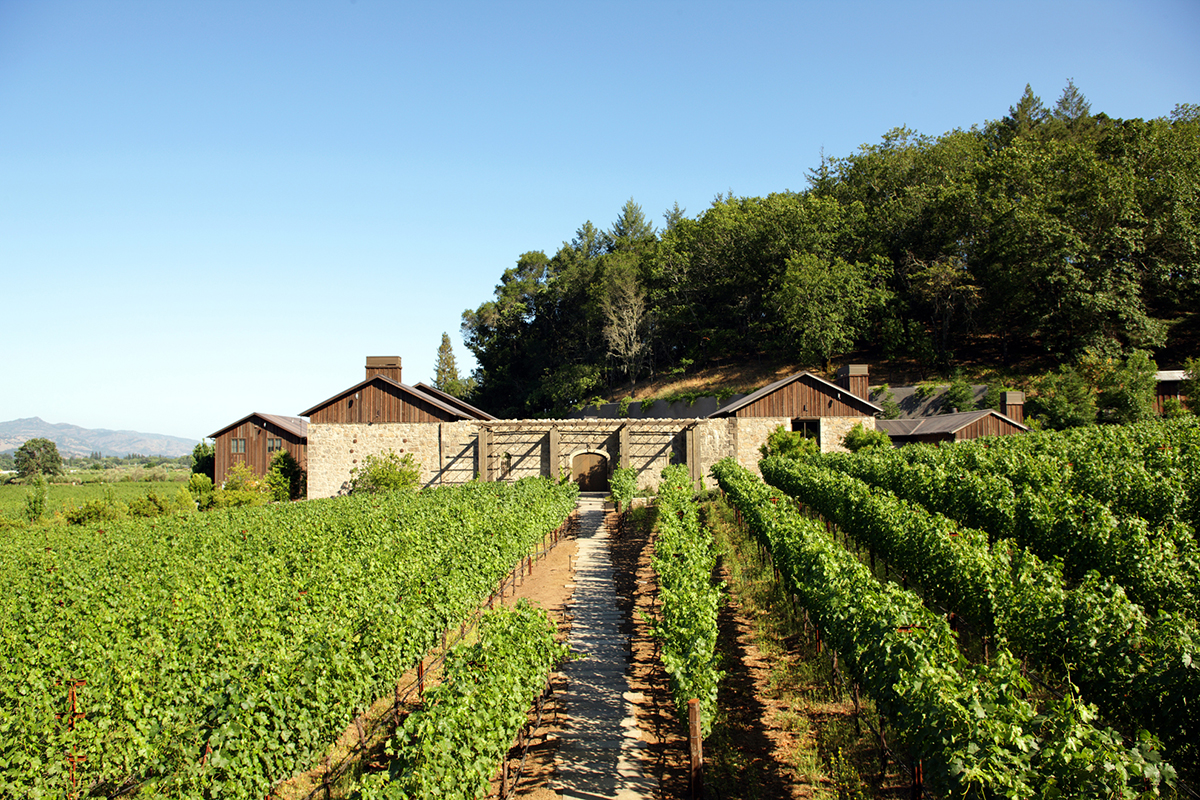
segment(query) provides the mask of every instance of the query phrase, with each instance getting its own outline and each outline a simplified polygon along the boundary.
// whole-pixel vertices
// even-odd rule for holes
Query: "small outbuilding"
[[[739,445],[743,440],[754,443],[754,451],[739,452],[738,459],[744,463],[752,457],[757,448],[779,424],[793,431],[801,431],[817,440],[822,452],[842,449],[841,439],[856,425],[861,424],[868,430],[876,429],[876,415],[883,414],[883,409],[866,399],[868,388],[867,365],[850,365],[840,370],[838,385],[808,371],[794,374],[770,384],[714,412],[709,419],[736,418]]]
[[[877,429],[887,433],[895,444],[952,442],[977,438],[983,436],[993,436],[1027,432],[1030,428],[993,409],[986,409],[977,411],[952,413],[926,417],[887,420],[882,418],[876,421]]]
[[[215,460],[214,481],[218,487],[227,479],[230,470],[235,463],[244,463],[258,476],[264,475],[269,470],[271,462],[279,451],[286,450],[296,459],[302,470],[307,468],[307,420],[302,418],[255,412],[209,435],[214,441]]]

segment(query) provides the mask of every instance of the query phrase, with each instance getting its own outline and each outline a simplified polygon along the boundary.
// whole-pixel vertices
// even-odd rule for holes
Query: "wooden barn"
[[[304,470],[307,462],[307,419],[255,412],[210,435],[215,441],[215,485],[219,486],[224,483],[233,464],[246,463],[256,475],[264,475],[269,469],[272,460],[280,450],[288,450]]]
[[[987,436],[1006,435],[1027,432],[1030,428],[993,409],[985,409],[977,411],[952,413],[934,416],[891,420],[881,419],[876,421],[877,429],[886,432],[897,445],[922,442],[933,443],[960,441]]]
[[[866,429],[875,429],[876,415],[883,413],[882,408],[867,400],[868,378],[866,365],[849,365],[840,371],[838,385],[809,372],[797,373],[770,384],[714,412],[709,418],[736,418],[739,441],[744,438],[764,441],[770,430],[781,424],[793,431],[801,431],[818,440],[822,452],[841,449],[841,440],[850,429],[861,423]],[[763,424],[754,426],[756,419]]]

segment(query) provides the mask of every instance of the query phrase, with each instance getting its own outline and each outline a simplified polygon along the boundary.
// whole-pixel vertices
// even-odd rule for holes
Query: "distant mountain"
[[[88,429],[68,424],[50,424],[37,417],[0,422],[0,452],[14,451],[31,438],[44,438],[53,441],[63,456],[86,456],[97,451],[106,456],[125,456],[132,453],[141,455],[175,457],[191,454],[198,441],[172,436],[124,430]]]

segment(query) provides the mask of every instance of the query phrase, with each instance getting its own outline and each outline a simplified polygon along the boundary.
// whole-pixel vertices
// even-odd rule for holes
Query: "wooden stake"
[[[690,699],[688,704],[690,768],[690,796],[695,800],[703,797],[702,765],[703,761],[702,746],[702,729],[700,711],[700,704],[698,699]]]

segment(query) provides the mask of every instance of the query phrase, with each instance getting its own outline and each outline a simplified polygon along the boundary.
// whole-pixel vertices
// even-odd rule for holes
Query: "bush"
[[[637,490],[637,470],[633,468],[622,467],[614,470],[610,482],[610,489],[612,498],[619,512],[627,510]]]
[[[45,515],[48,498],[48,482],[44,474],[36,474],[25,496],[25,503],[24,516],[30,522],[36,522],[42,519]]]
[[[161,497],[156,492],[152,491],[143,496],[131,499],[127,505],[131,516],[148,518],[161,516],[174,510],[173,502]]]
[[[842,445],[852,452],[856,452],[862,449],[877,447],[892,447],[891,439],[886,432],[879,430],[867,430],[861,422],[855,425],[843,438]]]
[[[265,505],[270,498],[266,491],[265,482],[260,480],[245,462],[237,462],[230,469],[224,485],[214,492],[214,506],[221,508]]]
[[[304,493],[304,473],[299,464],[289,451],[281,450],[273,457],[270,469],[265,477],[267,491],[273,500],[281,502],[300,498]]]
[[[816,455],[820,449],[817,440],[805,436],[803,432],[786,430],[783,425],[779,425],[768,437],[767,441],[760,447],[760,453],[764,459],[775,455],[791,458],[801,458],[808,455]]]
[[[1097,405],[1100,420],[1107,422],[1130,423],[1153,419],[1153,406],[1157,385],[1156,376],[1157,366],[1146,351],[1136,350],[1115,367],[1102,375],[1097,385],[1098,392]]]
[[[1094,424],[1096,419],[1095,391],[1074,368],[1063,366],[1058,372],[1045,375],[1034,384],[1034,391],[1027,401],[1030,416],[1045,428],[1058,430]]]
[[[420,481],[420,469],[413,460],[411,454],[398,455],[393,451],[389,450],[381,454],[370,454],[364,457],[361,464],[352,470],[349,490],[349,494],[369,494],[418,489]]]
[[[189,478],[185,488],[194,502],[196,508],[200,510],[206,510],[214,506],[214,489],[212,480],[208,475],[201,473],[193,473]]]
[[[110,488],[106,488],[102,498],[88,500],[78,507],[64,512],[64,518],[70,524],[80,525],[122,519],[127,515],[127,507],[123,504],[116,501]]]

